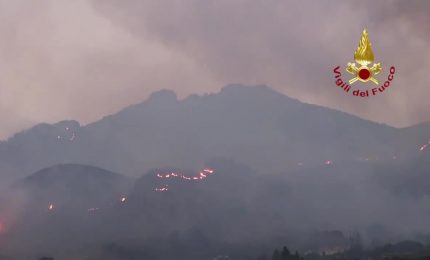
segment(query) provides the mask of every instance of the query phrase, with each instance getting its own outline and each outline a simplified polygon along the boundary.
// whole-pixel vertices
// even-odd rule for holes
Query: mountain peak
[[[250,85],[234,84],[230,84],[222,88],[218,95],[230,98],[237,99],[253,100],[272,103],[271,102],[281,103],[286,102],[294,102],[292,104],[303,104],[298,100],[292,98],[269,87],[265,85]]]
[[[80,123],[78,121],[74,120],[64,120],[59,122],[58,122],[53,125],[53,126],[61,128],[66,128],[75,129],[80,128]]]
[[[19,187],[23,185],[34,185],[45,186],[60,182],[75,183],[83,182],[88,183],[102,182],[108,180],[113,180],[124,181],[125,177],[119,174],[100,168],[94,166],[79,164],[59,164],[42,169],[30,175],[23,179],[19,182],[14,185],[15,187]]]
[[[222,86],[221,92],[225,91],[236,90],[247,90],[252,89],[263,90],[267,90],[275,92],[274,90],[266,85],[253,85],[235,84],[229,84],[223,87]]]
[[[252,85],[234,84],[230,84],[223,87],[220,92],[221,95],[243,94],[255,93],[256,94],[273,94],[280,95],[284,96],[284,95],[265,85]]]
[[[164,90],[157,91],[151,94],[148,99],[147,102],[152,103],[169,103],[167,104],[175,103],[178,101],[176,93],[172,90],[162,89]]]

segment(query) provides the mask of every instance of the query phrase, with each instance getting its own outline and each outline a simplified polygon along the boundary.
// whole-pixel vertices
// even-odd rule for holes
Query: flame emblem
[[[373,76],[381,72],[382,68],[380,63],[374,63],[372,67],[368,67],[368,65],[372,64],[374,60],[374,55],[368,35],[367,29],[364,29],[357,49],[354,54],[354,61],[360,65],[358,68],[355,63],[348,63],[347,66],[346,71],[355,76],[355,77],[348,81],[351,85],[358,80],[364,82],[371,81],[376,84],[379,84],[377,78],[376,80]]]

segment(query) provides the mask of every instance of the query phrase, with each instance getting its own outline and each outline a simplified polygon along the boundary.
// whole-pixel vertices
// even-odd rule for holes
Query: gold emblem
[[[374,55],[372,50],[370,41],[366,29],[364,29],[357,49],[354,54],[354,58],[356,63],[358,63],[361,67],[357,67],[355,63],[348,63],[347,66],[346,71],[355,76],[355,77],[349,80],[349,84],[352,84],[358,80],[364,82],[371,81],[376,84],[379,84],[377,79],[372,76],[376,75],[381,72],[382,68],[380,63],[374,63],[372,67],[368,67],[368,65],[372,64],[374,60]]]

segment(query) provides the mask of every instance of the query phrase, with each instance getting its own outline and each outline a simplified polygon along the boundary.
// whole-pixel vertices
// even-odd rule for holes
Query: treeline
[[[271,256],[262,255],[257,258],[259,260],[329,260],[349,260],[372,259],[397,260],[400,259],[408,260],[423,259],[430,259],[430,245],[426,245],[416,241],[406,240],[408,241],[403,241],[393,244],[387,244],[367,249],[360,246],[353,246],[341,252],[331,254],[321,253],[312,253],[301,255],[296,251],[293,255],[286,246],[281,249],[283,250],[275,249],[271,255]]]
[[[258,257],[258,260],[300,260],[304,259],[296,250],[294,254],[293,255],[290,251],[285,245],[282,249],[282,250],[275,249],[271,256],[272,257],[269,257],[265,255]]]

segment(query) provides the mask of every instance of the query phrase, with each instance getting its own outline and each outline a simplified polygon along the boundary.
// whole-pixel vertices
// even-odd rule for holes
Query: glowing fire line
[[[430,144],[430,139],[426,144],[422,145],[419,150],[422,152],[423,151],[428,148]]]
[[[203,180],[209,176],[210,175],[214,173],[214,170],[206,168],[199,172],[200,173],[196,176],[185,176],[185,175],[173,172],[169,173],[162,174],[158,173],[156,176],[161,179],[165,179],[176,178],[188,181],[198,181]],[[155,188],[154,191],[160,192],[164,192],[169,190],[167,183],[165,186]]]

